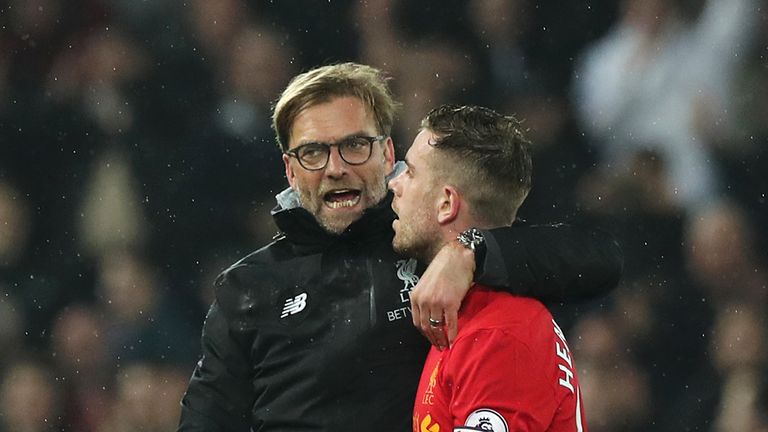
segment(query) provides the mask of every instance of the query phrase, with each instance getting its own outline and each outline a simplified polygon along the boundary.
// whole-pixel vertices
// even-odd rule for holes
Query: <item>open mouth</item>
[[[394,201],[393,201],[391,205],[391,207],[394,213],[394,218],[392,222],[392,227],[394,230],[396,226],[399,222],[399,215],[397,209],[395,208]]]
[[[324,203],[330,208],[334,209],[352,207],[359,203],[361,197],[361,193],[359,190],[349,189],[339,189],[328,192],[324,196]]]

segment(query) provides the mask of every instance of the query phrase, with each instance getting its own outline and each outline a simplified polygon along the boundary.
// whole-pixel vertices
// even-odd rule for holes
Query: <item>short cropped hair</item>
[[[518,210],[531,188],[532,166],[532,151],[530,141],[526,138],[520,122],[513,116],[504,116],[488,108],[473,106],[444,105],[430,111],[422,121],[421,127],[434,133],[438,137],[429,144],[437,149],[438,157],[430,162],[438,178],[446,179],[461,191],[471,206],[472,216],[490,226],[509,226],[514,220]]]
[[[291,129],[296,117],[307,108],[330,101],[338,97],[352,96],[361,100],[375,119],[379,134],[390,136],[392,128],[399,105],[394,99],[386,77],[382,71],[370,66],[350,62],[319,67],[301,74],[293,78],[274,106],[272,121],[272,126],[275,131],[278,144],[283,152],[288,151]]]

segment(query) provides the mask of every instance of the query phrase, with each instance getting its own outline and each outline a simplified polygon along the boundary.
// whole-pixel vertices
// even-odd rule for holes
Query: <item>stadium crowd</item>
[[[270,106],[294,74],[322,64],[354,60],[386,70],[403,108],[393,135],[401,158],[417,131],[419,121],[430,108],[446,102],[484,105],[524,119],[535,147],[533,189],[519,216],[532,222],[593,223],[615,233],[625,252],[624,280],[608,298],[577,305],[552,305],[553,314],[566,329],[577,362],[590,431],[768,431],[768,203],[768,1],[762,0],[609,0],[562,2],[527,0],[329,0],[325,2],[247,0],[5,0],[0,11],[0,432],[175,430],[181,396],[198,356],[200,327],[212,296],[212,281],[229,263],[269,241],[277,230],[269,215],[276,194],[288,185],[270,122]]]

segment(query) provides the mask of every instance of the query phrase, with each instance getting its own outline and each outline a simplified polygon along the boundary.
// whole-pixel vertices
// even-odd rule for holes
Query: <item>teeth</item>
[[[355,205],[357,201],[358,200],[346,200],[348,201],[343,201],[331,202],[327,203],[329,207],[333,208],[334,209],[346,207],[351,207]]]
[[[338,201],[334,201],[326,200],[325,203],[329,208],[334,209],[352,207],[359,203],[361,197],[358,193],[358,195],[351,199]],[[339,193],[344,193],[343,191]]]

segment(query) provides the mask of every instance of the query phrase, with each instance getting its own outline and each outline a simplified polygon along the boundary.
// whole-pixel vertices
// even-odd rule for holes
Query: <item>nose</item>
[[[386,179],[387,183],[391,180],[393,179],[406,170],[407,167],[405,162],[403,161],[397,161],[394,165],[391,172],[387,174]]]
[[[346,172],[347,168],[347,164],[341,157],[339,148],[335,146],[330,148],[329,159],[327,164],[325,168],[325,174],[330,177],[335,178],[342,177]]]
[[[402,175],[401,171],[400,173],[396,173],[394,177],[391,177],[387,184],[388,184],[388,188],[396,195],[398,194],[398,190],[401,176],[403,176]]]

